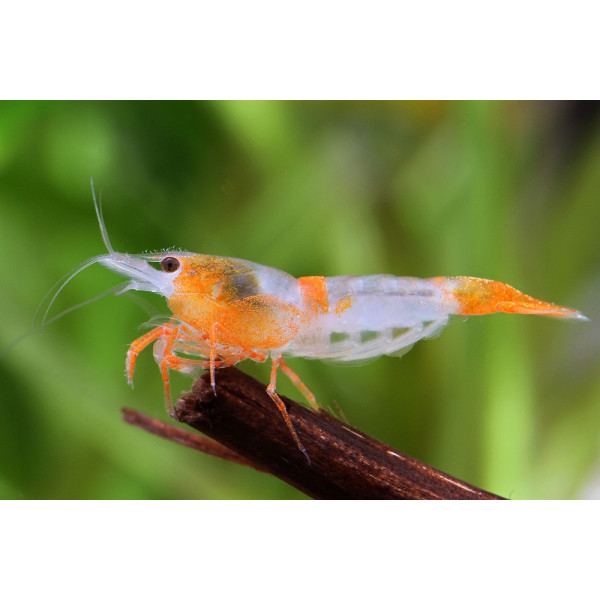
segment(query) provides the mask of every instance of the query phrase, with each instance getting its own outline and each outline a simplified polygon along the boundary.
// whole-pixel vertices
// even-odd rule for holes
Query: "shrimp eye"
[[[172,273],[176,271],[180,266],[180,262],[176,258],[172,257],[168,257],[163,259],[161,263],[161,268],[164,272],[168,273]]]

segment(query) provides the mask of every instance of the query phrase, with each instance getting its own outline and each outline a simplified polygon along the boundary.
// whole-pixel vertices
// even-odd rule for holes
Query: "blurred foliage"
[[[90,175],[103,191],[105,220],[115,249],[133,253],[176,246],[193,251],[244,258],[282,269],[296,276],[380,273],[417,276],[470,275],[502,280],[539,298],[578,308],[592,319],[588,324],[573,324],[536,317],[492,315],[449,326],[438,340],[421,342],[402,359],[384,357],[361,367],[341,367],[315,361],[291,360],[292,366],[325,405],[337,403],[350,423],[383,441],[474,484],[513,498],[565,498],[599,494],[600,464],[600,131],[596,104],[513,102],[0,102],[0,225],[2,322],[0,344],[4,347],[30,327],[37,305],[59,277],[81,261],[104,252],[91,202]],[[301,494],[276,479],[202,455],[134,429],[121,421],[120,407],[129,406],[165,419],[161,381],[150,351],[141,356],[133,392],[123,378],[125,350],[148,317],[148,303],[156,313],[166,313],[163,299],[142,293],[143,303],[111,296],[73,312],[9,350],[1,357],[0,498],[302,498]],[[51,311],[53,315],[118,283],[120,278],[96,265],[70,282]],[[266,382],[269,366],[244,363],[241,367]],[[279,391],[300,399],[298,392],[282,377]],[[174,374],[176,391],[190,387],[190,378]]]

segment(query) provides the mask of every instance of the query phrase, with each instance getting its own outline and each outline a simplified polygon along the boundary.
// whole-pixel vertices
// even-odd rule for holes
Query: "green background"
[[[450,325],[438,339],[422,342],[401,359],[385,357],[361,366],[345,367],[300,359],[289,362],[324,405],[336,403],[352,425],[401,450],[469,482],[511,498],[563,498],[600,496],[600,240],[600,127],[597,104],[521,102],[0,102],[0,267],[1,348],[30,328],[38,304],[54,283],[76,264],[104,250],[93,210],[89,182],[92,175],[103,196],[105,220],[115,250],[134,253],[176,246],[191,251],[244,258],[284,270],[296,276],[385,273],[416,276],[469,275],[502,280],[538,298],[577,308],[592,319],[590,323],[570,323],[533,316],[492,315]],[[124,363],[127,345],[140,334],[149,303],[159,315],[167,313],[163,299],[142,293],[143,306],[126,297],[107,297],[64,317],[11,349],[0,358],[0,498],[303,498],[302,494],[274,478],[194,452],[122,423],[120,408],[126,405],[165,419],[160,375],[148,349],[140,358],[133,391],[125,384]],[[118,283],[120,277],[95,265],[70,282],[51,311],[53,315]],[[241,367],[267,383],[269,366],[243,363]],[[175,391],[190,388],[190,377],[174,374]],[[282,376],[279,391],[300,400],[300,395]]]

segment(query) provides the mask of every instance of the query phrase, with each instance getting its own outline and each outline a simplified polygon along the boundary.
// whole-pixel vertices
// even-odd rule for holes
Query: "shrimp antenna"
[[[95,210],[96,212],[103,241],[106,247],[110,254],[116,254],[111,244],[106,227],[104,222],[102,209],[101,196],[101,191],[100,194],[100,201],[97,201],[94,186],[94,181],[92,176],[91,179],[91,187]]]
[[[58,296],[69,282],[82,271],[103,258],[102,256],[95,256],[85,261],[76,267],[59,280],[43,299],[34,316],[34,329],[40,329],[44,327],[51,307]],[[96,198],[93,177],[91,179],[91,187],[95,210],[98,220],[103,241],[107,249],[110,254],[116,254],[111,244],[103,217],[101,201]],[[37,328],[35,324],[42,309],[48,298],[51,298],[41,320],[41,323]],[[65,311],[58,316],[61,316],[70,311]],[[75,307],[82,306],[88,302],[84,303]],[[103,296],[99,295],[96,299]]]
[[[45,320],[39,325],[35,325],[29,330],[14,340],[7,346],[0,350],[0,358],[1,358],[28,337],[43,330],[52,323],[73,311],[111,294],[118,295],[128,291],[129,281],[118,285],[78,304],[67,309],[47,320]]]
[[[60,279],[44,298],[40,304],[34,316],[34,327],[43,306],[49,297],[51,296],[50,301],[43,315],[40,326],[43,327],[51,307],[58,296],[68,283],[78,274],[82,271],[103,258],[101,255],[90,258],[82,263],[81,263]]]
[[[119,295],[129,290],[130,282],[123,282],[95,296],[84,301],[65,310],[49,319],[44,321],[38,328],[33,330],[33,332],[40,331],[52,323],[73,311],[92,303],[104,297],[112,294]]]

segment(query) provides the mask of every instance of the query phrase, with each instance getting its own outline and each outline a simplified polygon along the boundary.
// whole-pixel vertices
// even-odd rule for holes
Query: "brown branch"
[[[128,408],[123,408],[122,411],[124,420],[128,423],[141,428],[151,433],[178,443],[204,453],[259,470],[261,470],[242,456],[219,443],[206,437],[195,434],[175,425],[166,423],[135,410]]]
[[[180,397],[175,412],[176,418],[209,436],[219,443],[219,451],[209,453],[231,459],[220,450],[225,447],[241,457],[259,469],[271,473],[312,497],[323,499],[500,499],[500,497],[459,480],[396,450],[339,421],[324,411],[315,412],[282,396],[294,426],[311,459],[310,466],[297,447],[278,410],[266,393],[264,385],[234,368],[217,370],[217,396],[213,394],[207,374],[196,381],[192,392]],[[163,430],[158,435],[205,450],[178,438],[182,434]],[[178,432],[184,430],[167,425]]]

